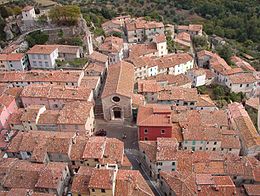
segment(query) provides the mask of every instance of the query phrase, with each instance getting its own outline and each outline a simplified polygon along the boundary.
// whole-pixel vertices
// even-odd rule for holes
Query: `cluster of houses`
[[[4,195],[62,195],[70,192],[73,195],[155,195],[139,171],[132,170],[132,165],[125,153],[124,143],[118,139],[96,136],[96,118],[101,115],[107,123],[113,122],[126,123],[136,121],[139,149],[137,153],[140,164],[148,173],[164,195],[238,195],[254,195],[259,193],[260,173],[259,155],[260,151],[260,136],[243,105],[235,102],[230,104],[224,109],[219,109],[209,95],[200,95],[196,87],[215,83],[226,86],[233,92],[241,92],[256,100],[256,91],[260,78],[258,72],[242,58],[235,56],[231,59],[236,68],[230,66],[216,53],[204,50],[195,55],[189,52],[169,53],[167,47],[166,30],[176,43],[191,48],[193,36],[203,36],[202,25],[177,26],[175,36],[175,26],[128,16],[119,16],[101,25],[107,36],[94,52],[91,35],[86,36],[87,44],[86,50],[79,46],[61,45],[35,45],[24,53],[18,53],[14,50],[0,54],[0,147],[1,151],[0,166],[0,193]],[[60,69],[58,62],[69,62],[86,57],[87,62],[78,69]],[[25,8],[22,16],[28,22],[35,19],[34,8]],[[259,102],[247,102],[247,106],[259,109]],[[115,32],[122,34],[122,38],[113,36]]]

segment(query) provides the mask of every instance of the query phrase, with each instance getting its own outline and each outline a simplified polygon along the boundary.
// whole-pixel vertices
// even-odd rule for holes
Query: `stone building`
[[[105,120],[117,120],[132,119],[132,97],[134,86],[134,69],[133,65],[124,61],[122,61],[113,65],[108,68],[108,73],[106,83],[101,97],[102,101],[104,117]]]

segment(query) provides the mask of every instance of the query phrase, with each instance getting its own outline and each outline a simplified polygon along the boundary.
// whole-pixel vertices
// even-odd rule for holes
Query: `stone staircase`
[[[95,106],[94,110],[95,116],[95,118],[102,119],[103,119],[103,110],[101,100],[97,100]]]

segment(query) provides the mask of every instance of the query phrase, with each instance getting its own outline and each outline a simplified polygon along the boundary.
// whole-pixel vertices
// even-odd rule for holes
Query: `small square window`
[[[172,165],[175,166],[175,162],[172,162]]]
[[[165,130],[161,130],[161,134],[165,134]]]
[[[146,128],[144,131],[144,134],[148,134],[148,130]]]
[[[92,192],[95,192],[95,189],[92,189]]]
[[[106,192],[105,189],[101,189],[101,192],[104,193]]]

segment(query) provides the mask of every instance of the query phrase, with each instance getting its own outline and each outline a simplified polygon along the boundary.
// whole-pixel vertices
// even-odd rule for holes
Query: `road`
[[[139,165],[138,157],[137,153],[138,149],[138,140],[137,129],[136,125],[128,122],[118,121],[113,121],[107,122],[104,120],[100,119],[96,119],[96,130],[98,130],[103,129],[107,131],[107,137],[114,138],[116,138],[124,142],[125,149],[125,153],[132,164],[134,170],[139,170],[142,175],[153,192],[156,196],[160,196],[163,195],[160,191],[156,186],[156,182],[152,180],[149,176],[149,171],[145,168],[144,167]],[[122,137],[124,133],[126,136],[125,140]]]
[[[134,150],[130,149],[126,149],[125,152],[129,160],[132,164],[133,168],[133,170],[139,170],[143,177],[144,178],[151,189],[153,191],[154,195],[158,196],[162,196],[163,195],[156,185],[156,183],[149,175],[149,173],[146,168],[143,167],[140,163],[136,154]]]

